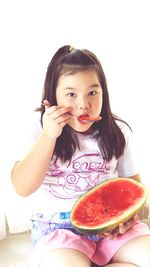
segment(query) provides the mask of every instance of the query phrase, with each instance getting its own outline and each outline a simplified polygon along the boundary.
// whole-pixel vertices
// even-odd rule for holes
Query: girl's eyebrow
[[[64,90],[78,90],[76,88],[72,87],[65,87]]]
[[[94,84],[90,85],[87,89],[88,90],[95,88],[101,88],[100,84]],[[65,87],[64,90],[79,90],[77,88],[73,87]]]
[[[91,87],[90,85],[88,89],[97,88],[101,88],[100,84],[96,84],[98,83],[94,84],[91,85]]]

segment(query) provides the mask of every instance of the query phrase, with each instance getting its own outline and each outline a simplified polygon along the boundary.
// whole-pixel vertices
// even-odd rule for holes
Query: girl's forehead
[[[97,72],[94,70],[82,70],[82,71],[75,73],[68,73],[68,72],[61,75],[58,80],[59,82],[64,81],[72,80],[73,81],[84,80],[88,80],[92,79],[99,80]]]
[[[87,89],[99,87],[100,89],[100,82],[96,71],[82,71],[75,74],[65,74],[61,76],[60,77],[58,81],[57,88],[58,90],[63,88],[66,89],[78,89],[83,88]]]

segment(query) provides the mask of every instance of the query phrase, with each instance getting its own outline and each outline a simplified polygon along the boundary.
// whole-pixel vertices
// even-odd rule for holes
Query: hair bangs
[[[65,64],[61,64],[63,65],[59,66],[60,70],[59,69],[60,76],[65,75],[73,75],[78,73],[82,71],[93,71],[91,70],[98,72],[98,69],[96,65],[87,65],[89,66],[83,65],[79,65],[71,64],[73,65]]]
[[[98,71],[98,68],[97,63],[88,52],[88,51],[72,49],[70,53],[65,54],[63,58],[62,59],[61,63],[58,67],[60,76],[61,75],[71,75],[76,74],[82,71],[91,70]]]

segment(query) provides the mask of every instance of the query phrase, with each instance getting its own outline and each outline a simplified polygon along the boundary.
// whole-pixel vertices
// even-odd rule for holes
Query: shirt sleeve
[[[126,124],[123,124],[121,128],[122,131],[124,135],[126,142],[126,144],[123,155],[118,159],[117,168],[118,176],[121,177],[129,177],[137,174],[138,172],[139,174],[139,162],[137,148],[135,142],[136,144],[136,139],[133,133],[130,129]]]
[[[32,148],[36,141],[42,130],[41,121],[40,123],[41,113],[39,112],[34,112],[31,116],[27,132],[27,136],[23,137],[25,138],[25,140],[21,140],[21,143],[16,150],[15,155],[15,161],[19,161],[23,159]]]

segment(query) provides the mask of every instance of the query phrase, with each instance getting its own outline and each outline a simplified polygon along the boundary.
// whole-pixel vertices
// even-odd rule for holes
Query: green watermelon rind
[[[98,234],[110,231],[116,228],[120,223],[124,223],[131,219],[131,218],[141,210],[146,202],[148,195],[148,190],[146,186],[140,182],[130,179],[131,182],[137,185],[141,188],[143,189],[143,194],[140,199],[136,202],[136,205],[133,205],[122,214],[104,223],[97,226],[91,226],[89,227],[85,225],[86,226],[79,226],[77,222],[73,220],[73,215],[76,208],[84,198],[84,197],[88,195],[92,195],[92,193],[96,191],[96,189],[105,184],[111,182],[115,182],[123,179],[129,181],[129,178],[115,178],[105,181],[98,185],[94,187],[80,197],[75,203],[71,211],[71,214],[70,219],[73,226],[76,229],[81,233]]]

